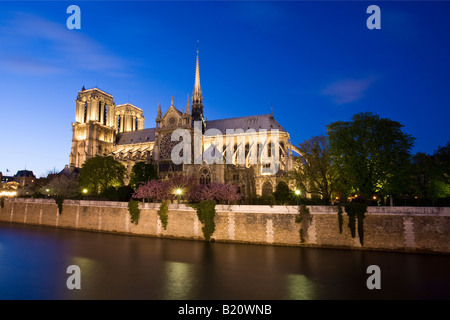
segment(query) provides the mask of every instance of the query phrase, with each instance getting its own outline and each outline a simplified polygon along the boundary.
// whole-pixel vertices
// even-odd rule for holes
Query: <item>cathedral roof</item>
[[[126,132],[118,134],[117,137],[116,143],[119,145],[129,144],[142,143],[152,141],[156,140],[155,139],[155,128],[148,128],[150,129],[137,130],[139,131]]]
[[[245,132],[249,129],[253,129],[258,132],[261,129],[265,129],[269,131],[272,129],[277,129],[280,131],[285,131],[283,127],[275,120],[272,114],[266,114],[264,115],[249,116],[241,117],[224,119],[214,120],[210,120],[206,122],[206,130],[212,128],[220,130],[222,134],[226,134],[226,130],[229,129],[235,130],[236,129],[241,129]]]
[[[272,129],[277,129],[281,132],[285,132],[284,128],[275,120],[272,114],[264,114],[266,115],[249,116],[215,120],[206,121],[206,129],[217,129],[223,133],[221,134],[226,134],[226,129],[233,129],[231,130],[241,129],[245,132],[249,129],[254,129],[257,133],[261,128],[269,131]],[[151,128],[129,132],[124,132],[117,135],[116,145],[121,145],[141,143],[155,141],[155,134],[156,128]]]

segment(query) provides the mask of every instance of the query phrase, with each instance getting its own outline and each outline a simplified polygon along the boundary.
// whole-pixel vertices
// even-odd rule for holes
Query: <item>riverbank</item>
[[[348,223],[348,215],[344,212],[341,234],[339,228],[337,208],[332,206],[310,206],[310,222],[303,225],[304,243],[300,242],[300,225],[294,221],[298,211],[296,206],[276,206],[216,205],[214,241],[290,246],[303,246],[365,250],[372,250],[450,254],[450,207],[369,207],[364,222],[364,246],[361,245],[358,233],[352,238]],[[184,204],[169,204],[167,229],[163,228],[158,214],[160,203],[140,203],[140,217],[137,225],[131,223],[127,202],[113,202],[74,200],[65,200],[61,214],[53,199],[27,199],[16,198],[6,200],[0,211],[0,221],[73,229],[179,239],[204,240],[201,224],[194,209]]]

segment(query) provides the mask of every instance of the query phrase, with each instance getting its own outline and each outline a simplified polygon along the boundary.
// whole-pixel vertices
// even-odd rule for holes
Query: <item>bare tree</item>
[[[324,135],[316,136],[299,144],[300,156],[296,158],[295,168],[290,175],[295,182],[298,188],[309,193],[318,194],[328,203],[330,203],[335,181],[331,165],[327,139]]]

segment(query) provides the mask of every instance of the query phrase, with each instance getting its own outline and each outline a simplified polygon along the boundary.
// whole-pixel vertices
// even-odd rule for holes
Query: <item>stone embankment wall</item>
[[[348,215],[344,212],[343,216],[342,235],[339,231],[337,208],[330,206],[309,206],[311,220],[308,227],[303,229],[305,242],[301,244],[299,232],[300,225],[295,222],[295,217],[298,213],[297,206],[277,206],[217,205],[215,220],[216,228],[212,237],[216,241],[284,245],[403,251],[439,253],[450,253],[450,208],[428,207],[369,207],[364,223],[364,246],[361,246],[358,235],[352,239],[348,225]],[[202,226],[194,209],[184,204],[169,204],[168,221],[166,230],[162,227],[158,214],[160,204],[140,204],[140,217],[138,225],[131,223],[127,203],[77,200],[65,200],[61,215],[53,199],[23,199],[17,198],[4,201],[4,207],[0,209],[0,221],[85,230],[182,239],[203,239]]]

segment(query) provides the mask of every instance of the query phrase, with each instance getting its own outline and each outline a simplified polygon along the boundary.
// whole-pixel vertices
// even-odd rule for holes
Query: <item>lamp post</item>
[[[302,192],[298,189],[297,188],[294,192],[296,196],[297,200],[297,207],[299,204],[299,197],[301,193]]]
[[[82,190],[83,195],[83,199],[85,199],[86,195],[88,191],[89,190],[85,188],[85,189]]]
[[[175,195],[177,196],[178,204],[180,203],[180,198],[182,193],[182,189],[181,188],[177,188],[175,191]]]

